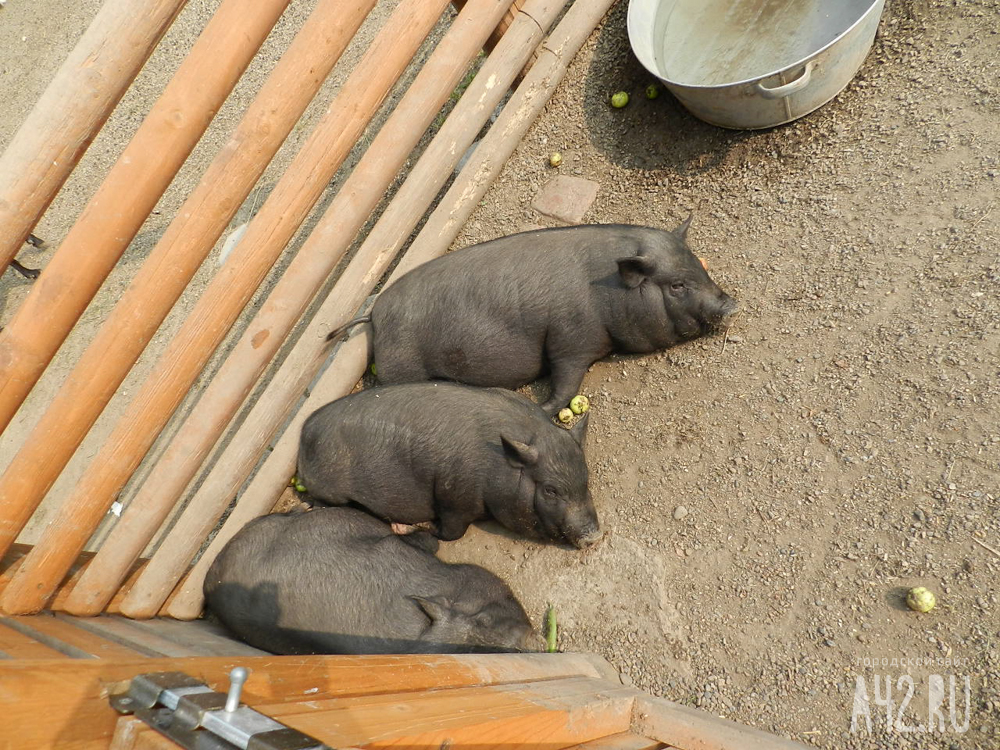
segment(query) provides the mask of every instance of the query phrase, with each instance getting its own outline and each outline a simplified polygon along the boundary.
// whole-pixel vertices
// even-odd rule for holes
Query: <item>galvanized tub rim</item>
[[[696,84],[679,82],[669,78],[658,70],[654,59],[651,63],[636,51],[635,45],[631,45],[634,53],[644,67],[651,73],[668,85],[692,89],[706,90],[755,84],[778,75],[804,67],[812,60],[839,42],[858,26],[866,21],[870,15],[883,5],[882,0],[870,0],[868,8],[851,24],[830,41],[794,63],[776,69],[765,74],[744,79],[718,84]],[[631,9],[644,0],[630,0],[627,18],[627,30],[630,40],[633,36],[633,20],[635,16]]]

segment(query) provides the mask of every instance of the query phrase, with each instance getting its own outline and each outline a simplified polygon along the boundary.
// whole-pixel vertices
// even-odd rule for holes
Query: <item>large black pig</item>
[[[324,508],[306,512],[268,515],[252,521],[229,541],[209,569],[204,586],[207,607],[233,634],[251,645],[278,654],[358,654],[478,652],[536,650],[541,642],[508,585],[481,566],[442,563],[425,544],[435,541],[422,531],[408,537],[395,536],[386,524],[358,509]]]
[[[379,295],[368,317],[357,319],[330,334],[332,339],[354,324],[370,320],[373,326],[374,360],[379,381],[386,384],[436,379],[451,380],[479,386],[521,387],[547,371],[551,374],[552,394],[541,408],[553,415],[577,393],[588,366],[612,352],[647,353],[705,334],[737,309],[738,304],[715,284],[685,241],[690,219],[674,231],[627,225],[590,225],[530,231],[464,248],[413,269]]]
[[[501,389],[483,389],[443,382],[405,384],[361,391],[327,404],[308,417],[302,428],[297,476],[311,498],[330,504],[357,503],[387,521],[405,524],[432,523],[434,536],[447,541],[461,537],[472,522],[491,516],[513,532],[538,540],[567,541],[581,548],[591,545],[602,536],[588,486],[588,473],[583,448],[587,425],[586,417],[569,430],[556,426],[536,404],[515,393]]]

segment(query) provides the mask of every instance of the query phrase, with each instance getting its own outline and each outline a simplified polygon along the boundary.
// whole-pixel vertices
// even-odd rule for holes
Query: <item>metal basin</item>
[[[633,52],[648,71],[660,78],[690,112],[709,123],[733,129],[755,129],[783,124],[811,112],[836,96],[856,74],[872,45],[885,0],[629,0],[628,33]]]

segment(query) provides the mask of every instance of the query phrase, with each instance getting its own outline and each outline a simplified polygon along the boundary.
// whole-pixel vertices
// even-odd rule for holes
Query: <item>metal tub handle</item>
[[[772,88],[765,87],[762,82],[758,82],[756,87],[759,93],[764,97],[770,99],[777,99],[786,97],[803,89],[809,84],[812,72],[815,62],[810,60],[804,67],[803,71],[798,78],[786,84]]]

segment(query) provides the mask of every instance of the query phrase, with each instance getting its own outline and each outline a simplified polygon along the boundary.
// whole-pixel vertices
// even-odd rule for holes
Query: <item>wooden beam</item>
[[[216,274],[95,457],[4,592],[0,604],[4,611],[14,614],[32,613],[42,608],[113,502],[242,310],[329,183],[335,173],[440,16],[446,0],[408,0],[397,7],[339,93],[334,103],[275,187],[228,260]],[[238,7],[237,18],[252,16],[243,0],[224,0],[223,9],[233,3]],[[254,11],[265,6],[255,2]]]
[[[32,109],[0,158],[0,269],[4,269],[17,253],[117,104],[187,0],[109,0],[102,5],[91,23]]]

